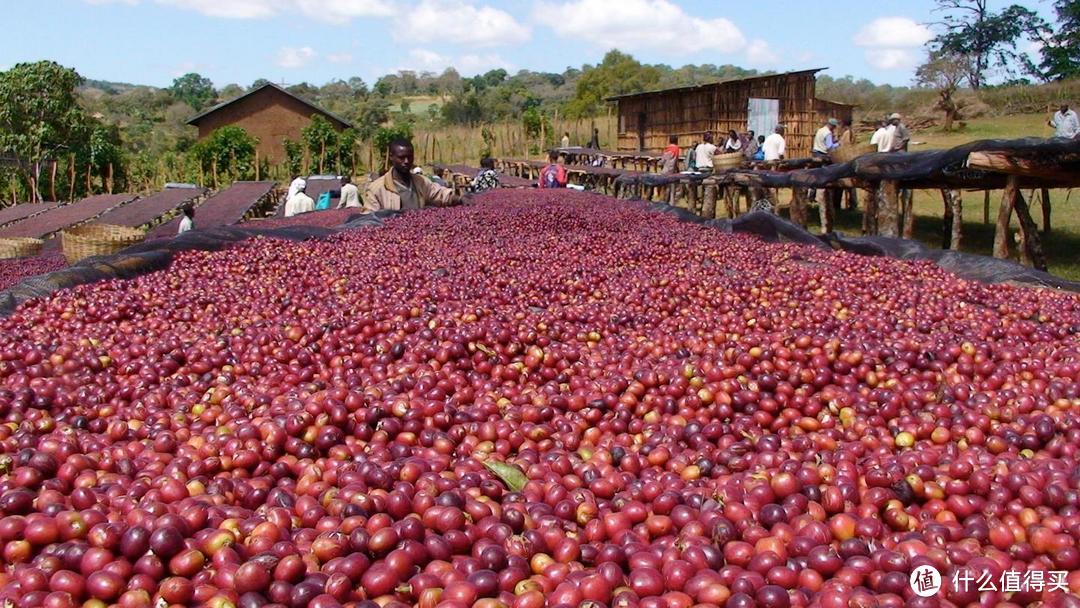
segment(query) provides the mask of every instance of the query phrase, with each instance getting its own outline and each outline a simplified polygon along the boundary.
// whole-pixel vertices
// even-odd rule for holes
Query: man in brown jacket
[[[412,174],[414,158],[414,148],[408,139],[397,139],[389,145],[389,156],[392,167],[387,173],[370,183],[364,193],[364,206],[366,213],[381,210],[404,210],[417,209],[429,206],[449,206],[461,204],[462,198],[454,194],[453,190],[434,183],[422,175]]]

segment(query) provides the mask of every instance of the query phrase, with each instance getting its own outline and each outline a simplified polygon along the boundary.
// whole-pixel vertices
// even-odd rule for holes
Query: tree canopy
[[[169,90],[172,96],[177,100],[186,103],[196,111],[200,111],[216,98],[216,94],[212,82],[208,79],[196,73],[189,73],[175,79]]]

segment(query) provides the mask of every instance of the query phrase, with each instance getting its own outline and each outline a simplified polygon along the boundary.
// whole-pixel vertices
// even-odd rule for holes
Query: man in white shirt
[[[1062,103],[1059,109],[1048,123],[1049,126],[1055,129],[1054,137],[1071,139],[1076,137],[1080,132],[1080,119],[1075,111],[1071,110],[1067,103]]]
[[[708,132],[703,135],[703,143],[697,146],[695,153],[696,168],[698,172],[708,173],[713,171],[714,165],[713,157],[717,151],[717,147],[713,143],[713,134]]]
[[[764,159],[766,162],[771,161],[783,160],[786,152],[786,142],[783,135],[785,131],[784,125],[777,125],[773,133],[766,138],[762,146],[764,154]]]
[[[870,140],[870,144],[877,146],[877,152],[885,152],[889,151],[891,147],[890,134],[888,121],[883,120],[878,122],[878,128],[873,134]]]
[[[306,187],[306,180],[296,175],[290,184],[287,195],[285,200],[287,201],[293,197],[298,192],[302,190]]]
[[[357,186],[352,183],[349,176],[342,177],[342,184],[339,203],[337,209],[346,208],[360,208],[362,207]]]
[[[299,214],[313,211],[315,207],[313,199],[305,193],[306,183],[293,196],[288,199],[285,205],[284,217],[288,218]]]
[[[840,146],[834,134],[836,129],[839,125],[839,121],[834,118],[830,118],[816,133],[813,140],[812,151],[812,156],[826,156],[835,149]]]

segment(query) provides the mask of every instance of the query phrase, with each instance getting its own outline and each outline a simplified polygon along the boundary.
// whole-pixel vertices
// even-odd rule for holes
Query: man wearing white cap
[[[907,151],[910,140],[910,132],[902,122],[900,113],[892,113],[889,118],[890,125],[894,128],[891,134],[891,151]]]

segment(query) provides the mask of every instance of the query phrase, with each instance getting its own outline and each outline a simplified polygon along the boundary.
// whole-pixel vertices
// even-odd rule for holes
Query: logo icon
[[[909,580],[910,586],[916,595],[923,597],[930,597],[938,593],[941,587],[941,576],[939,571],[931,565],[923,565],[914,569],[911,574]]]

